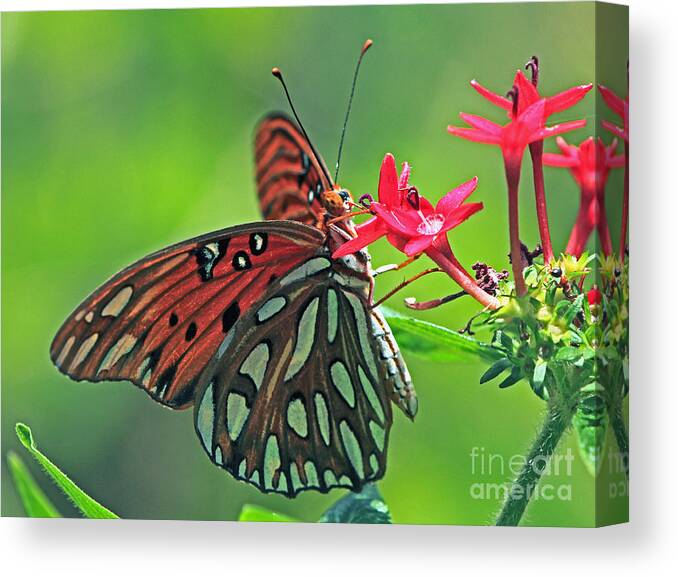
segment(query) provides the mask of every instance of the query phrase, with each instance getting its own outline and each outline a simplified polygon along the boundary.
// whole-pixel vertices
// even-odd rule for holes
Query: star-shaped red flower
[[[398,240],[396,246],[409,256],[424,252],[431,247],[438,237],[444,237],[448,231],[454,228],[483,208],[482,203],[462,204],[476,188],[478,179],[474,178],[453,189],[440,199],[434,208],[428,200],[412,188],[408,191],[406,200],[402,207],[396,208],[376,202],[371,205],[377,217],[382,220],[389,232],[393,233]],[[398,246],[403,238],[407,240],[403,247]]]
[[[545,126],[547,99],[540,99],[530,105],[522,111],[512,116],[512,120],[504,126],[499,125],[485,118],[471,114],[461,113],[461,117],[470,127],[462,127],[448,126],[448,133],[473,141],[500,146],[507,166],[515,168],[520,165],[525,148],[531,143],[542,140],[548,137],[571,131],[584,126],[587,122],[583,120],[571,121],[549,127]]]
[[[528,79],[520,69],[515,75],[513,85],[519,95],[516,108],[511,99],[492,92],[475,80],[471,80],[471,86],[482,96],[492,103],[507,111],[509,118],[513,118],[515,114],[519,115],[530,106],[542,98],[533,82]],[[573,87],[551,97],[547,97],[544,109],[545,120],[551,115],[562,111],[574,105],[581,100],[592,87],[592,83]]]
[[[616,139],[607,147],[599,137],[596,141],[590,136],[578,146],[568,144],[564,139],[559,137],[556,142],[563,154],[546,153],[543,155],[544,165],[568,168],[580,188],[580,205],[578,217],[572,231],[566,252],[580,257],[594,228],[598,228],[603,254],[608,255],[612,253],[612,248],[605,207],[605,189],[610,169],[624,166],[626,156],[616,154],[617,144]]]
[[[409,164],[403,163],[402,175],[398,176],[394,156],[386,153],[381,165],[378,189],[378,203],[389,209],[398,209],[403,206],[405,194],[408,189],[408,183],[410,172]],[[396,246],[402,249],[407,239],[400,239],[391,233],[383,220],[375,215],[364,223],[356,226],[357,237],[345,243],[333,254],[334,258],[339,258],[354,253],[384,236],[389,235],[389,240]],[[371,206],[377,203],[372,202]]]

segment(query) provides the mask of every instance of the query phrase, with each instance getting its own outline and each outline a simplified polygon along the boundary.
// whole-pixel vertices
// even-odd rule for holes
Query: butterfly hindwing
[[[295,220],[312,226],[323,222],[325,211],[320,201],[321,193],[333,187],[326,176],[327,170],[322,159],[317,156],[295,123],[282,113],[274,113],[263,119],[257,128],[255,138],[255,155],[256,177],[260,206],[264,218],[268,220]]]
[[[332,262],[324,256],[315,256],[272,286],[266,299],[248,312],[224,347],[223,356],[204,372],[198,388],[195,409],[196,430],[209,457],[237,478],[249,482],[265,492],[278,492],[291,497],[304,490],[313,489],[325,492],[335,486],[357,490],[365,483],[381,478],[386,468],[386,452],[392,419],[391,400],[392,390],[409,386],[409,375],[390,371],[393,353],[384,354],[384,336],[371,316],[364,288],[336,271]]]
[[[156,400],[173,408],[183,408],[192,405],[197,378],[217,352],[219,346],[238,320],[268,289],[269,285],[315,253],[325,240],[321,232],[301,224],[265,222],[228,228],[183,242],[150,255],[120,272],[93,293],[70,315],[53,340],[50,355],[59,370],[77,381],[128,380],[143,388]]]

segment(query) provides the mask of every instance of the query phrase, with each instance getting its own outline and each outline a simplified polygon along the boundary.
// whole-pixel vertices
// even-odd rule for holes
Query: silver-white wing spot
[[[258,390],[261,386],[270,357],[270,352],[268,343],[262,342],[253,349],[242,364],[240,369],[240,373],[249,376],[252,380]]]
[[[297,336],[296,345],[289,365],[286,372],[284,380],[288,380],[295,376],[302,368],[306,362],[312,350],[315,337],[315,331],[319,297],[314,297],[303,312],[297,328]]]
[[[317,257],[309,260],[281,279],[280,284],[283,287],[295,282],[319,273],[331,267],[331,263],[329,259],[322,257]]]
[[[330,427],[328,407],[322,393],[316,393],[314,396],[315,411],[319,429],[323,440],[328,447],[330,443]]]
[[[328,340],[331,345],[335,341],[338,324],[338,299],[335,290],[330,288],[327,293],[328,302],[327,306],[328,322]]]
[[[235,392],[231,392],[227,398],[226,417],[227,415],[227,428],[230,438],[234,441],[237,439],[249,415],[250,411],[246,404],[246,398],[243,396]]]
[[[201,403],[198,409],[197,422],[196,422],[199,435],[205,447],[210,454],[212,450],[214,418],[213,384],[210,384],[206,390],[202,398]]]
[[[355,390],[349,373],[343,362],[336,360],[330,367],[330,374],[332,383],[339,392],[348,405],[352,408],[355,408]]]
[[[364,356],[368,364],[368,368],[370,375],[373,379],[377,379],[379,375],[374,357],[371,351],[370,339],[368,333],[369,327],[368,322],[363,304],[358,296],[350,292],[345,292],[344,294],[352,308],[361,347],[364,353]]]
[[[364,392],[368,400],[378,417],[381,423],[384,423],[385,417],[384,411],[374,388],[368,377],[365,373],[361,365],[358,365],[359,378]]]
[[[65,359],[68,355],[72,347],[75,342],[75,336],[70,336],[67,340],[62,349],[55,363],[57,367],[60,367]]]
[[[97,374],[105,370],[111,369],[121,358],[129,353],[133,349],[137,342],[137,337],[128,333],[119,339],[109,350],[100,365]]]
[[[267,440],[265,449],[263,471],[264,485],[266,489],[273,489],[272,481],[276,471],[281,467],[281,461],[277,437],[273,434],[270,434]]]
[[[263,322],[271,318],[281,311],[285,306],[287,302],[284,296],[270,298],[257,312],[257,318],[259,322]]]
[[[117,292],[115,296],[108,302],[101,312],[101,316],[110,316],[117,317],[127,304],[129,301],[133,293],[133,286],[125,286]]]
[[[362,453],[359,443],[354,433],[346,420],[342,420],[339,427],[343,446],[352,466],[359,478],[364,478],[364,471]]]
[[[287,408],[287,422],[291,429],[300,436],[305,438],[308,433],[308,421],[307,412],[303,402],[299,397],[290,401]]]
[[[69,371],[74,371],[86,358],[96,343],[98,339],[98,333],[94,333],[83,342],[80,347],[76,355],[72,361],[69,367]]]

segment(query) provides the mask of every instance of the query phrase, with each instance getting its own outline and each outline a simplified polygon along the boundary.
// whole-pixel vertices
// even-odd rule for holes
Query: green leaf
[[[11,450],[7,456],[7,461],[14,483],[16,489],[27,515],[33,518],[55,518],[62,517],[38,485],[24,463],[18,455]]]
[[[499,388],[507,388],[515,384],[520,381],[523,377],[522,372],[518,366],[514,366],[509,376],[508,376],[499,384]]]
[[[270,510],[264,507],[250,504],[245,504],[242,508],[237,521],[256,522],[300,522],[299,520]]]
[[[16,423],[16,432],[19,440],[63,492],[82,513],[85,517],[94,519],[113,518],[118,518],[118,516],[94,500],[85,493],[67,476],[53,463],[42,453],[38,450],[29,427],[22,423]]]
[[[483,384],[493,379],[513,365],[510,360],[506,358],[502,358],[496,362],[486,370],[481,377],[479,383]]]
[[[533,376],[533,383],[536,388],[542,388],[546,374],[547,365],[546,362],[541,359],[539,359],[535,365]]]
[[[579,348],[566,346],[561,348],[557,351],[555,355],[555,359],[559,361],[567,361],[569,362],[574,361],[581,356],[581,352]]]
[[[374,484],[367,484],[360,493],[350,493],[340,499],[325,512],[318,521],[322,523],[349,523],[372,524],[388,524],[392,523],[389,510],[378,490]]]
[[[564,320],[569,324],[573,322],[578,313],[582,311],[582,307],[584,300],[585,296],[583,293],[578,296],[575,299],[570,305],[564,315]]]
[[[600,394],[596,392],[593,394],[585,395],[579,403],[573,418],[573,426],[576,432],[580,456],[590,474],[595,477],[600,470],[607,440],[607,432],[609,419],[604,400]]]
[[[405,316],[385,307],[381,307],[381,311],[387,319],[400,348],[428,360],[438,362],[473,361],[480,359],[487,361],[494,361],[502,356],[501,352],[487,344],[444,327],[425,321]]]

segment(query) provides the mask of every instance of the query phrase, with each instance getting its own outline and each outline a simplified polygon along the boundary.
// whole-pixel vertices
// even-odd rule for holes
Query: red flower
[[[386,154],[381,164],[378,192],[379,203],[386,207],[397,210],[403,206],[405,192],[407,191],[410,172],[409,164],[404,163],[400,177],[398,176],[393,155]],[[382,237],[390,233],[383,220],[375,216],[364,223],[356,226],[357,237],[345,243],[333,254],[334,259],[354,253]],[[391,235],[390,241],[394,244],[404,246],[406,240],[399,239]]]
[[[478,93],[489,101],[507,111],[509,118],[513,118],[515,114],[519,115],[530,106],[542,98],[539,94],[536,86],[519,69],[514,78],[514,86],[518,92],[519,96],[515,112],[512,99],[496,94],[483,86],[475,80],[471,80],[471,85]],[[581,100],[592,87],[592,83],[574,87],[545,99],[544,121],[551,115],[562,111],[574,105]]]
[[[409,189],[402,207],[389,206],[378,202],[373,203],[372,207],[378,217],[397,240],[391,243],[409,256],[424,252],[431,247],[438,237],[444,238],[447,232],[458,225],[483,208],[482,203],[462,204],[476,188],[478,179],[475,177],[449,192],[439,200],[435,208],[413,188]],[[406,243],[402,245],[402,239],[407,239]]]
[[[434,241],[481,209],[482,203],[461,204],[477,187],[477,178],[472,179],[451,191],[440,200],[435,209],[427,199],[419,195],[416,188],[408,186],[410,167],[406,162],[399,178],[397,174],[394,157],[388,153],[382,162],[378,193],[378,200],[371,203],[371,209],[375,216],[364,223],[356,227],[357,237],[343,244],[332,256],[336,258],[351,254],[384,236],[397,248],[410,256],[424,252]]]
[[[603,127],[625,141],[629,142],[629,102],[628,95],[625,100],[621,98],[608,88],[602,85],[597,86],[606,104],[613,112],[619,116],[623,123],[623,127],[619,127],[613,123],[606,121],[601,122]]]
[[[516,169],[520,165],[524,151],[528,144],[582,127],[586,124],[585,120],[572,121],[549,127],[545,126],[547,99],[540,99],[530,105],[521,112],[512,114],[512,120],[504,127],[479,116],[463,113],[459,115],[472,128],[448,126],[448,133],[476,142],[500,145],[507,167]]]
[[[594,228],[598,228],[603,254],[608,255],[613,253],[605,209],[605,189],[609,173],[612,168],[624,166],[625,156],[616,154],[617,141],[606,147],[600,137],[596,140],[590,137],[583,141],[579,147],[567,143],[564,139],[559,137],[556,141],[563,154],[544,153],[543,161],[547,166],[567,167],[580,188],[581,196],[579,214],[572,231],[566,252],[580,257]]]
[[[483,207],[481,203],[462,204],[477,187],[476,177],[446,194],[434,208],[427,199],[420,196],[416,188],[409,186],[410,166],[405,162],[399,178],[397,172],[393,155],[387,154],[382,162],[377,201],[371,202],[371,209],[375,216],[363,224],[356,227],[357,237],[343,244],[332,256],[338,258],[353,253],[384,236],[397,248],[409,255],[416,255],[424,252],[457,282],[462,289],[486,307],[496,309],[500,307],[498,299],[483,290],[457,260],[450,247],[445,233],[457,226]]]

